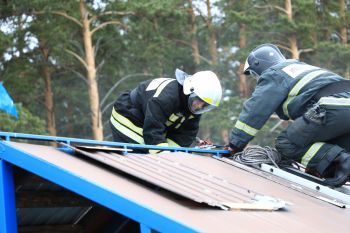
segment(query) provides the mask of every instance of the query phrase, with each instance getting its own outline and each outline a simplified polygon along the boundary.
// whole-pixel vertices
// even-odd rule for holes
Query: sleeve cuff
[[[231,143],[229,143],[229,147],[232,149],[236,152],[241,152],[242,151],[244,147],[238,147],[235,145]]]

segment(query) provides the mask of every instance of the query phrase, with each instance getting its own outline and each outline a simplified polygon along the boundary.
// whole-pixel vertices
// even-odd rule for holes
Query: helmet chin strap
[[[253,70],[249,70],[250,74],[248,75],[252,77],[257,81],[258,81],[260,77],[260,75],[259,75]]]

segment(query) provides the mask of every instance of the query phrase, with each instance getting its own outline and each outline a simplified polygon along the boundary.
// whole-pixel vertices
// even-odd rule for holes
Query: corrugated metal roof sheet
[[[214,174],[208,173],[204,168],[197,168],[191,164],[187,164],[172,160],[173,154],[167,153],[165,156],[164,153],[148,155],[140,154],[132,154],[122,155],[111,152],[108,153],[103,151],[88,152],[78,149],[74,150],[89,157],[141,179],[200,203],[205,203],[211,206],[215,206],[227,210],[231,208],[247,209],[264,209],[269,210],[278,209],[285,206],[285,202],[269,197],[262,193],[257,193],[250,189],[236,184]],[[189,156],[197,158],[197,155],[182,153],[177,153],[177,156]]]
[[[214,176],[223,178],[229,182],[241,187],[247,187],[257,193],[261,193],[280,198],[294,204],[284,211],[224,211],[212,208],[191,206],[125,177],[121,174],[116,173],[105,167],[99,166],[81,158],[68,155],[51,147],[17,143],[10,143],[15,147],[28,153],[38,159],[62,168],[68,172],[110,190],[156,212],[203,232],[289,232],[333,232],[342,233],[349,232],[350,226],[350,210],[339,208],[296,191],[248,172],[208,157],[178,153],[159,154],[159,156],[195,169]]]

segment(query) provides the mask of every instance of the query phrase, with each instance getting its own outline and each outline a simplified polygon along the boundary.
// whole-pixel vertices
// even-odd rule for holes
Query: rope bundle
[[[232,156],[232,159],[238,162],[243,164],[252,166],[253,165],[258,165],[263,163],[276,165],[275,166],[277,167],[281,160],[281,156],[278,151],[274,148],[269,147],[267,146],[263,147],[255,145],[253,146],[249,146],[246,148],[241,152],[239,152]]]

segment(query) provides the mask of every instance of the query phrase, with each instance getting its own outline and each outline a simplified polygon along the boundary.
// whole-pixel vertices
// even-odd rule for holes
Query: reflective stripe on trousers
[[[318,171],[321,175],[338,154],[345,149],[349,150],[350,146],[350,141],[342,140],[350,135],[350,124],[348,123],[350,116],[350,107],[346,105],[347,101],[343,99],[334,104],[334,98],[331,102],[327,96],[323,101],[320,101],[311,108],[302,116],[298,118],[287,127],[276,139],[276,148],[284,157],[298,161],[307,167]],[[319,105],[319,112],[325,112],[321,119],[313,118],[309,118],[309,111],[314,109],[315,105]],[[342,101],[344,105],[338,105]],[[328,102],[328,106],[324,105]]]
[[[140,144],[144,144],[143,133],[143,129],[135,125],[128,119],[117,112],[116,112],[114,108],[113,107],[112,114],[110,120],[115,129],[122,133],[126,136],[132,139]]]
[[[143,129],[135,125],[128,119],[120,114],[113,108],[112,113],[110,120],[111,123],[116,130],[140,144],[145,144],[143,137]],[[169,138],[166,138],[167,142],[158,144],[159,146],[163,146],[180,147],[180,145],[176,143],[176,142]]]

